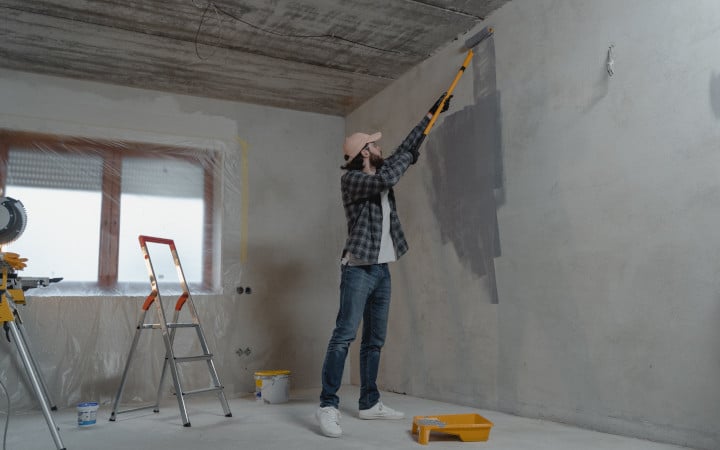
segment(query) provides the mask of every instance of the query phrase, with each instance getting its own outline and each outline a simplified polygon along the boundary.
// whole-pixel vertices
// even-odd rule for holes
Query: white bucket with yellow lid
[[[256,401],[265,403],[274,404],[287,402],[289,398],[289,382],[290,370],[265,370],[255,372],[255,395]]]

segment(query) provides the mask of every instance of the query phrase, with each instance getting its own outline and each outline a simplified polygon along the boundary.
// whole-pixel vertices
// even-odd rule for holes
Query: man
[[[358,415],[362,419],[402,419],[405,415],[382,404],[376,383],[381,351],[385,341],[390,301],[391,281],[387,263],[399,259],[408,248],[398,217],[393,189],[407,169],[418,160],[420,147],[425,137],[423,132],[445,95],[444,93],[418,125],[414,128],[391,156],[383,160],[381,147],[377,143],[381,137],[381,132],[372,134],[356,133],[346,138],[343,148],[346,162],[341,180],[341,189],[348,229],[348,235],[341,259],[340,305],[335,328],[329,343],[322,371],[322,389],[319,408],[316,413],[322,433],[329,437],[341,437],[338,389],[341,385],[344,367],[350,343],[354,340],[362,318],[363,328],[360,352],[360,368],[361,384]],[[441,112],[448,110],[451,95],[443,105]]]

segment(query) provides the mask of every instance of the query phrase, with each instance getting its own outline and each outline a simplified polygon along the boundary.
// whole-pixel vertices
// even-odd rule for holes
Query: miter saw
[[[24,290],[39,287],[45,287],[52,283],[61,281],[63,278],[35,277],[18,277],[15,271],[25,269],[27,258],[22,258],[16,253],[0,251],[0,268],[3,274],[3,278],[0,289],[6,289],[11,297],[15,304],[25,304]],[[10,243],[18,239],[24,231],[27,223],[27,216],[24,206],[21,201],[8,197],[0,197],[0,246]],[[0,322],[4,322],[3,313],[4,308],[0,306]]]
[[[44,415],[57,449],[61,450],[65,449],[50,411],[57,409],[52,403],[45,383],[38,366],[31,354],[20,315],[17,310],[17,304],[25,304],[24,291],[33,288],[47,286],[51,283],[59,281],[63,278],[49,278],[21,277],[17,276],[16,271],[25,269],[27,258],[21,258],[18,253],[0,251],[0,272],[2,277],[0,281],[0,321],[3,325],[8,341],[14,341],[26,370],[28,378],[41,406]],[[23,204],[18,200],[8,197],[0,197],[0,246],[13,242],[21,236],[25,229],[27,222],[27,215]]]

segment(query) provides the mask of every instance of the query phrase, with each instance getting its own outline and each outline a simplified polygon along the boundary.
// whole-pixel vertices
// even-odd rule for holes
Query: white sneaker
[[[326,407],[320,407],[316,412],[316,417],[320,425],[321,430],[324,435],[328,437],[339,437],[343,434],[339,424],[341,415],[338,409],[331,406]]]
[[[371,408],[364,410],[359,410],[359,418],[368,420],[377,419],[403,419],[405,416],[403,412],[397,411],[385,406],[382,402],[378,402]]]

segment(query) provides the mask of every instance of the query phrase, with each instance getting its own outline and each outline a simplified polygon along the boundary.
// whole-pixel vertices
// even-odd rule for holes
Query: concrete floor
[[[416,449],[551,450],[605,449],[610,450],[675,450],[685,448],[590,431],[556,423],[518,417],[505,414],[390,393],[383,393],[383,402],[406,413],[406,419],[395,421],[365,421],[357,418],[356,403],[358,387],[344,385],[340,393],[345,405],[341,406],[343,437],[336,439],[326,438],[320,434],[314,415],[317,405],[318,389],[292,391],[289,403],[273,405],[257,404],[251,396],[229,400],[233,418],[224,418],[220,404],[215,397],[192,397],[188,399],[188,412],[192,427],[182,427],[177,403],[171,398],[156,415],[150,411],[121,414],[116,422],[108,422],[111,405],[101,406],[96,426],[77,428],[77,416],[74,409],[66,409],[55,413],[62,440],[68,450],[127,449],[184,450],[291,449],[295,450],[348,449]],[[411,433],[412,415],[458,414],[478,413],[495,423],[487,442],[461,442],[457,438],[445,435],[432,435],[428,446],[421,446]],[[6,449],[19,450],[55,449],[43,415],[39,412],[11,416]],[[4,427],[4,417],[0,416],[0,426]]]

